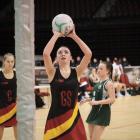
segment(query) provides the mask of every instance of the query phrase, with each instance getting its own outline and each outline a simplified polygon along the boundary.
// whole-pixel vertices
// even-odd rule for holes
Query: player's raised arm
[[[58,32],[54,32],[54,34],[49,41],[45,47],[43,52],[43,56],[45,67],[48,77],[49,81],[51,81],[53,76],[54,76],[55,70],[52,60],[51,55],[51,53],[57,40],[61,35],[62,34]]]
[[[84,55],[84,56],[81,61],[79,65],[78,65],[76,69],[77,73],[77,76],[80,77],[83,72],[88,66],[88,65],[90,62],[92,55],[92,53],[90,49],[89,48],[81,38],[75,33],[75,29],[67,36],[70,37],[77,43]]]

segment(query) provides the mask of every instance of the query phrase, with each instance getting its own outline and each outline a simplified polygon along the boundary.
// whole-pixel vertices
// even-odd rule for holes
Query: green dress
[[[86,122],[90,124],[94,124],[104,126],[106,126],[110,124],[110,119],[111,115],[110,104],[105,104],[103,105],[93,105],[91,111],[88,116]],[[105,86],[110,79],[108,79],[106,80],[98,83],[94,86],[94,90],[91,93],[91,98],[97,101],[100,100],[102,100],[108,98],[107,90],[106,90]]]

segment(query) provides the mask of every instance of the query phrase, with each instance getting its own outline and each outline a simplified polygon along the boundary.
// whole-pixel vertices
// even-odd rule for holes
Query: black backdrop
[[[96,13],[102,8],[107,0],[87,0],[83,1],[77,0],[69,0],[71,1],[61,0],[57,1],[53,0],[35,0],[35,54],[42,54],[45,45],[52,35],[51,28],[51,22],[53,18],[56,14],[63,13],[69,14],[73,18],[76,28],[76,30],[79,35],[89,46],[93,52],[93,56],[98,58],[103,59],[108,56],[112,58],[115,56],[120,57],[126,56],[132,65],[140,65],[139,57],[140,51],[140,1],[138,0],[123,0],[123,3],[121,0],[117,0],[113,5],[111,4],[103,11],[103,15],[96,17]],[[0,56],[7,52],[15,52],[14,33],[14,0],[1,0],[0,3]],[[70,46],[73,56],[82,55],[82,54],[73,41],[69,39],[58,39],[55,49],[52,54],[54,58],[56,50],[62,44]],[[109,7],[110,7],[108,12],[107,8]]]

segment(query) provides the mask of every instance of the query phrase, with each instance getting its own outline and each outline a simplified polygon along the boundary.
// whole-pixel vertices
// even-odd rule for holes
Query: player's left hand
[[[74,24],[73,30],[66,36],[71,38],[75,35],[76,35],[75,29],[75,25]]]

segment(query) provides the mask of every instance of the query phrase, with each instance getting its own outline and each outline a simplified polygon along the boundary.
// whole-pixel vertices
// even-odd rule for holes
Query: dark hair
[[[69,46],[63,45],[60,46],[60,48],[59,46],[57,50],[62,47],[64,47],[70,50],[71,50]]]
[[[70,47],[63,45],[62,45],[57,49],[56,54],[60,48],[64,47],[68,49],[71,55],[71,51]]]

